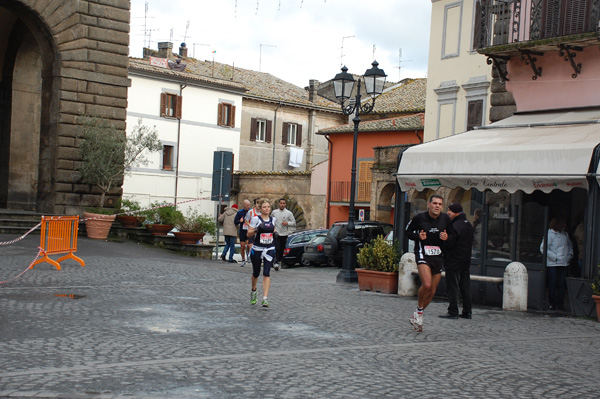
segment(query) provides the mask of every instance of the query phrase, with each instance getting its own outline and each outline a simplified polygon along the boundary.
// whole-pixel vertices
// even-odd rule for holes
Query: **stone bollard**
[[[401,257],[398,276],[398,296],[416,296],[418,291],[418,287],[415,280],[416,280],[412,273],[418,271],[418,269],[415,261],[415,257],[414,253],[410,252],[411,253],[406,253]]]
[[[504,278],[503,287],[503,310],[527,311],[528,282],[528,275],[527,270],[523,264],[519,262],[512,262],[506,267],[503,278]]]

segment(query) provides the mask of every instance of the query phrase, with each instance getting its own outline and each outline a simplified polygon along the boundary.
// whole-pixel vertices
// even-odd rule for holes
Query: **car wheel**
[[[303,258],[302,257],[301,262],[302,266],[311,266],[311,262]]]
[[[338,242],[336,238],[334,237],[327,236],[324,240],[322,245],[325,253],[328,257],[328,258],[337,252],[338,248]]]
[[[334,257],[327,257],[327,265],[331,267],[336,267],[338,266],[336,262]]]

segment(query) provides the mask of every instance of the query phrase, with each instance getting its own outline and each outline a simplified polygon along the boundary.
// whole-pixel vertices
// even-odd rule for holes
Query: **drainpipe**
[[[276,134],[277,128],[276,130],[277,122],[277,112],[279,108],[283,106],[283,102],[280,101],[280,102],[274,112],[274,119],[272,137],[273,142],[272,167],[272,171],[274,171],[275,163],[275,159],[276,139]]]
[[[328,135],[324,135],[325,139],[329,142],[328,165],[327,191],[326,204],[326,223],[325,228],[329,228],[330,201],[331,195],[331,174],[332,164],[331,159],[333,144],[331,140],[329,139]]]
[[[308,140],[307,145],[306,169],[306,171],[310,171],[314,163],[313,138],[315,133],[316,117],[316,110],[309,110],[309,121],[307,139]]]
[[[175,209],[177,209],[178,186],[179,172],[179,163],[180,145],[181,123],[181,119],[178,119],[177,138],[176,164],[175,188],[175,194],[174,199]],[[182,98],[182,91],[187,87],[187,83],[185,83],[180,85],[180,92],[179,94]],[[180,106],[183,104],[177,104]]]

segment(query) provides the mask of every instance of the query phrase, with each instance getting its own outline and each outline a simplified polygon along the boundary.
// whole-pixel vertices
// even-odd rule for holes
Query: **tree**
[[[162,146],[155,126],[151,128],[142,124],[142,118],[138,119],[138,124],[134,126],[131,133],[127,137],[123,130],[119,129],[110,121],[104,118],[87,116],[82,118],[82,135],[83,141],[80,148],[83,162],[78,169],[83,183],[98,186],[102,192],[100,202],[100,209],[103,208],[106,194],[116,184],[122,181],[125,174],[130,172],[131,168],[138,166],[144,166],[148,164],[147,154],[162,150]]]

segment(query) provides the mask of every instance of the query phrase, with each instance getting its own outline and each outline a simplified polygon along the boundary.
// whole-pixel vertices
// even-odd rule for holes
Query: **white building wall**
[[[141,117],[143,125],[156,126],[161,141],[165,144],[174,146],[174,170],[162,170],[162,152],[153,153],[148,156],[150,163],[146,166],[138,167],[125,177],[123,188],[123,197],[137,200],[143,205],[158,201],[175,202],[175,189],[177,179],[177,203],[198,198],[202,199],[177,206],[184,211],[189,207],[197,208],[201,213],[214,214],[215,203],[210,200],[212,185],[213,151],[230,151],[234,153],[234,169],[238,169],[242,107],[242,98],[240,94],[199,87],[189,84],[181,90],[179,83],[134,75],[130,75],[132,83],[128,97],[127,124],[127,132],[131,131]],[[182,95],[182,119],[160,117],[160,94],[164,92]],[[235,127],[222,127],[217,124],[219,102],[227,102],[236,106]],[[177,165],[177,148],[179,152],[179,161]]]
[[[473,50],[473,37],[475,18],[476,0],[432,0],[432,10],[427,85],[426,110],[424,136],[424,141],[429,141],[464,132],[467,128],[467,103],[472,100],[483,100],[483,126],[489,123],[491,68],[486,61],[486,57]]]

